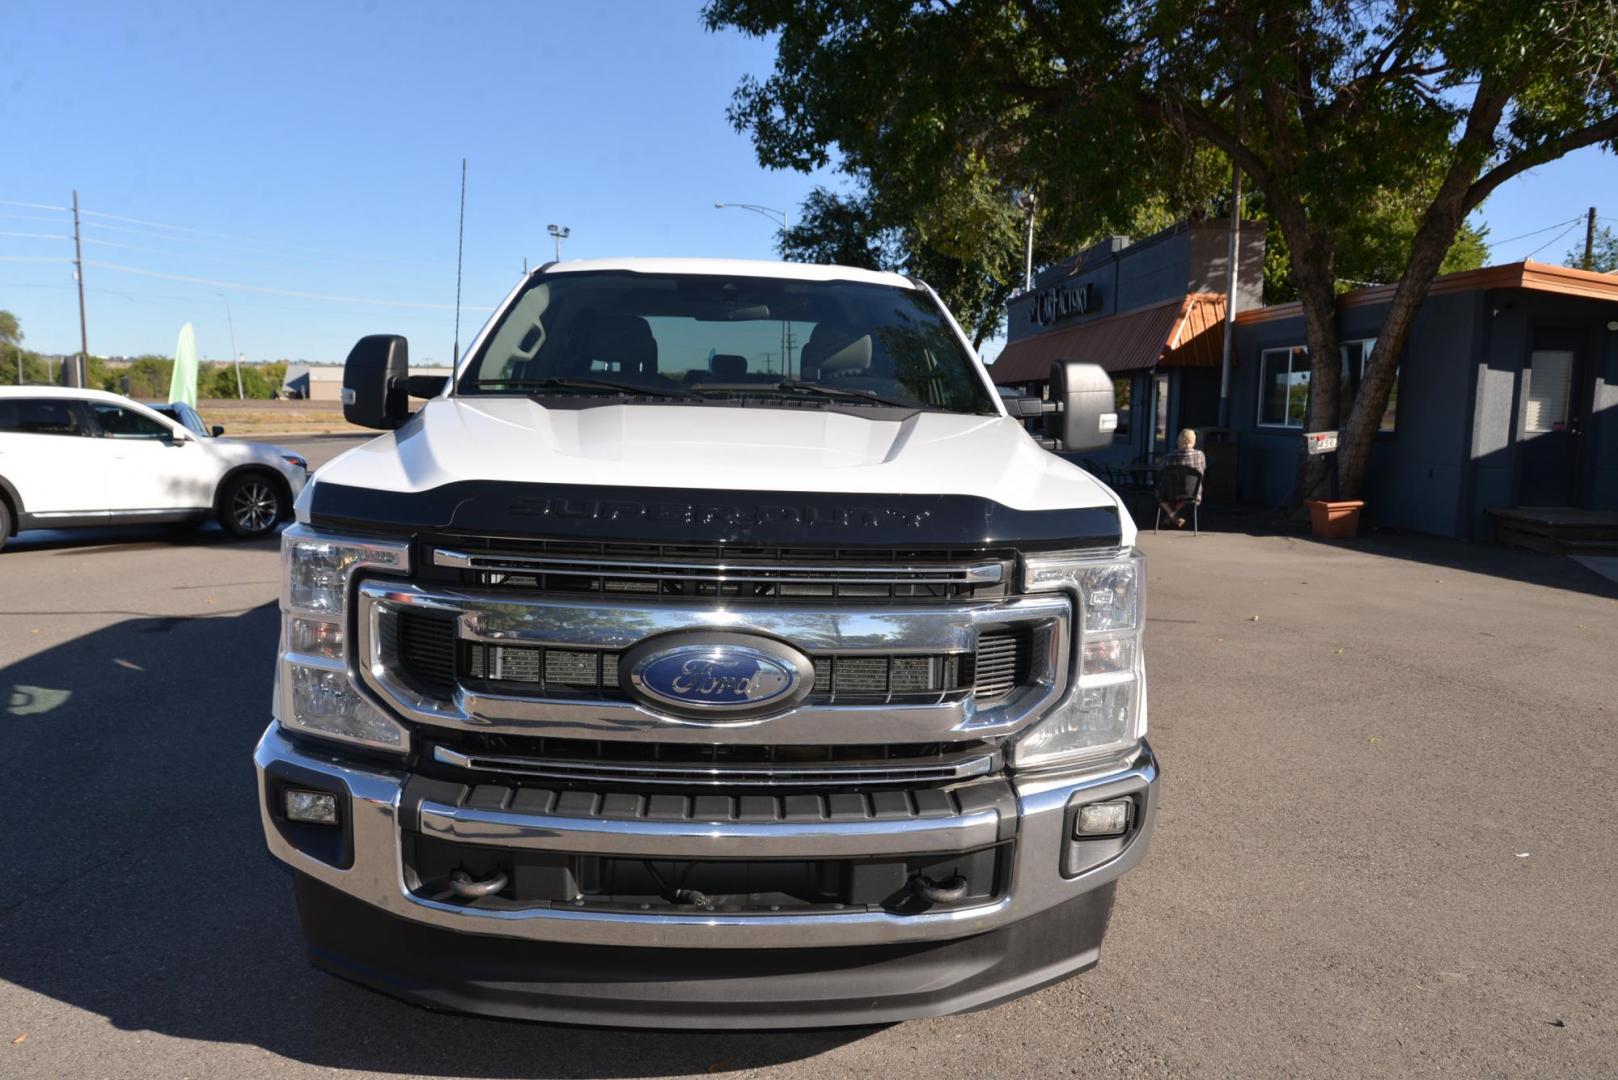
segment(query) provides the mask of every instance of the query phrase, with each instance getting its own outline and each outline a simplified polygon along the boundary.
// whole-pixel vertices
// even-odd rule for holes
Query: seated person
[[[1196,432],[1188,428],[1179,433],[1176,449],[1165,455],[1159,467],[1163,469],[1176,465],[1186,466],[1196,471],[1199,476],[1206,476],[1206,459],[1204,453],[1196,448]],[[1195,497],[1176,497],[1172,495],[1160,499],[1160,505],[1177,528],[1183,528],[1185,521],[1178,511],[1188,503],[1201,504],[1201,485],[1197,485]]]

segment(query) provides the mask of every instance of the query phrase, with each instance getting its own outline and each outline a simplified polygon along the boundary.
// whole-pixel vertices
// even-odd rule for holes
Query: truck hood
[[[314,482],[410,493],[468,480],[666,488],[680,490],[977,495],[1019,510],[1068,509],[1119,505],[1112,491],[1083,471],[1041,448],[1014,419],[921,411],[901,420],[876,419],[850,410],[638,404],[556,409],[526,398],[434,398],[403,427],[337,457],[318,471]],[[1120,507],[1125,530],[1133,531]]]

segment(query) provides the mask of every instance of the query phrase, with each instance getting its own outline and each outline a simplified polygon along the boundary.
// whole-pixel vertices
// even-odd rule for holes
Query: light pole
[[[233,320],[229,303],[223,294],[215,294],[223,301],[227,315],[227,325],[229,329],[229,335],[234,363],[236,380],[238,388],[238,400],[244,400],[243,386],[240,368],[240,354],[237,350],[234,338]]]
[[[771,220],[779,222],[782,235],[790,229],[790,219],[787,211],[754,204],[715,202],[715,209],[736,208],[752,211]],[[781,324],[781,349],[782,375],[790,374],[792,351],[795,344],[790,323],[784,319]],[[770,362],[766,358],[766,367]]]
[[[773,221],[779,221],[782,231],[787,232],[790,226],[789,212],[755,204],[715,202],[715,209],[737,208],[749,210],[767,217]]]
[[[547,227],[548,234],[553,238],[555,246],[555,261],[560,262],[562,242],[570,236],[571,232],[570,227],[551,224]]]
[[[1026,214],[1027,226],[1025,257],[1025,277],[1024,292],[1032,291],[1032,269],[1035,215],[1037,199],[1032,190],[1021,190],[1013,193],[1013,203]]]

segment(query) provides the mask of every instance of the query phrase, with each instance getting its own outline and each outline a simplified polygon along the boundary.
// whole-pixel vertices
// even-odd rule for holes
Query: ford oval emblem
[[[633,694],[655,709],[676,715],[709,720],[740,719],[783,710],[802,701],[814,684],[813,662],[798,650],[772,639],[754,635],[710,632],[661,634],[625,652],[621,676]]]

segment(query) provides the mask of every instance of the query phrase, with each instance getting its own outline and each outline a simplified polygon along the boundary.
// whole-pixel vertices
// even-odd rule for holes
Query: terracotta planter
[[[1305,500],[1310,510],[1313,535],[1328,539],[1341,539],[1352,538],[1357,535],[1360,511],[1364,505],[1363,500]]]

